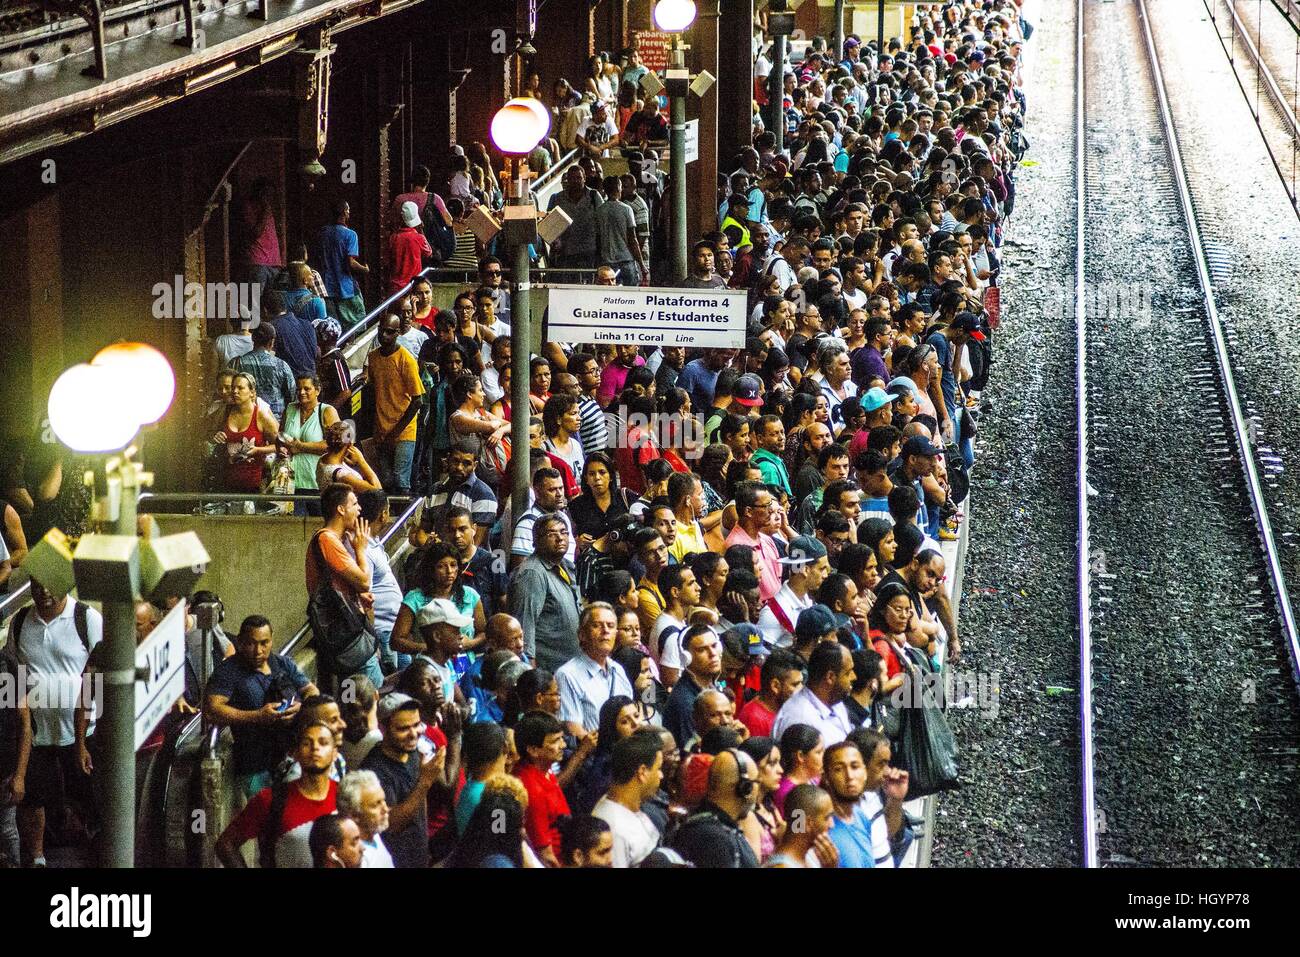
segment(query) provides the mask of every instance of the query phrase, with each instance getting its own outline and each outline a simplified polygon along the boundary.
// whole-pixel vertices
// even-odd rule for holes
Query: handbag
[[[324,559],[319,540],[322,533],[318,532],[313,538],[309,551],[318,568],[321,584],[309,598],[307,615],[313,634],[312,643],[327,671],[337,675],[346,676],[360,670],[377,651],[378,640],[371,630],[363,613],[334,586],[331,572]]]
[[[904,699],[905,706],[900,709],[897,746],[894,750],[892,763],[909,774],[908,799],[923,797],[942,791],[960,789],[957,743],[941,707],[927,700],[929,696],[913,687]],[[920,681],[921,668],[906,655],[904,661],[909,683]]]

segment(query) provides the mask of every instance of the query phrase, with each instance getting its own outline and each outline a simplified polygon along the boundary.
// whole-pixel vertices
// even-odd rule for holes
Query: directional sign
[[[137,675],[144,674],[146,678],[135,681],[135,748],[138,750],[184,692],[185,636],[186,610],[183,601],[175,606],[136,651]]]
[[[599,343],[718,348],[743,348],[745,344],[747,314],[745,293],[741,291],[581,285],[550,285],[548,289],[548,341],[575,343]]]
[[[695,119],[687,122],[685,126],[685,142],[684,157],[687,164],[694,162],[699,159],[699,120]]]

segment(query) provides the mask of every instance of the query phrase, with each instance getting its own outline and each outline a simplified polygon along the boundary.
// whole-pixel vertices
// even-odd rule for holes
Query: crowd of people
[[[815,37],[800,61],[756,64],[758,92],[766,70],[785,70],[785,149],[760,125],[720,191],[719,230],[698,238],[679,286],[747,290],[752,317],[743,350],[547,344],[530,362],[529,408],[511,409],[510,295],[499,258],[477,248],[478,283],[436,311],[428,282],[406,274],[365,365],[373,422],[359,444],[346,375],[324,376],[343,324],[362,307],[328,278],[321,294],[305,260],[290,267],[294,289],[222,373],[214,477],[228,489],[253,492],[283,463],[299,505],[324,519],[305,560],[319,675],[314,683],[290,659],[274,653],[271,621],[249,616],[214,670],[200,702],[212,723],[231,727],[239,791],[248,801],[216,843],[225,866],[242,866],[253,843],[260,866],[469,867],[677,866],[892,867],[903,861],[921,823],[908,814],[909,773],[891,764],[899,730],[895,692],[961,657],[956,615],[945,591],[943,546],[959,529],[999,312],[999,246],[1015,201],[1014,170],[1024,146],[1021,54],[1026,28],[1009,2],[922,4],[910,38],[878,51],[851,35],[837,52]],[[555,83],[565,113],[591,107],[572,135],[591,156],[568,170],[556,201],[575,221],[547,261],[593,272],[596,283],[647,282],[650,258],[635,198],[643,184],[600,175],[599,153],[633,142],[658,108],[624,101],[639,62],[620,72],[597,57],[583,91]],[[423,497],[403,568],[393,569],[378,535],[391,520],[388,494]],[[529,506],[511,516],[510,462],[529,455]],[[414,218],[445,205],[421,171]],[[509,447],[512,415],[529,415],[529,449]],[[618,109],[609,138],[593,137],[590,119]],[[72,730],[31,739],[58,756]],[[39,607],[25,628],[49,628],[54,612]],[[355,234],[337,244],[356,270]]]

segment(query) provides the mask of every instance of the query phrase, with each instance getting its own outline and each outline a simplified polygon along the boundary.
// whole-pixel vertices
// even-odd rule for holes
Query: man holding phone
[[[204,709],[209,721],[216,726],[230,726],[234,740],[233,753],[237,787],[245,797],[251,797],[270,784],[273,770],[284,756],[290,744],[288,737],[302,700],[320,693],[292,660],[271,651],[273,639],[271,623],[262,615],[250,615],[243,622],[235,642],[235,654],[219,663],[214,670],[205,691]]]

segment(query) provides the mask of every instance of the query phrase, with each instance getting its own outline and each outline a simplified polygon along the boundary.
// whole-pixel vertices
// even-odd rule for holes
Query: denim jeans
[[[416,444],[414,440],[403,440],[397,442],[394,447],[380,446],[378,468],[379,476],[385,488],[390,494],[403,495],[409,493]]]
[[[385,676],[406,668],[412,660],[412,655],[394,652],[391,648],[391,629],[380,629],[376,628],[375,633],[380,642],[379,655],[380,668]]]

